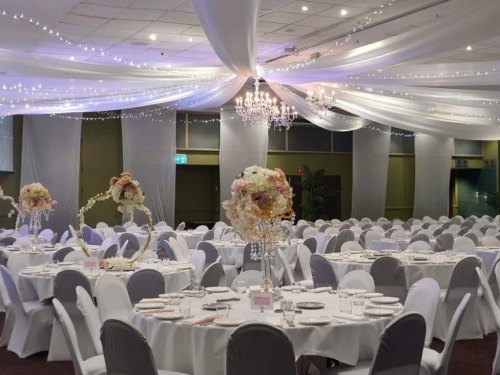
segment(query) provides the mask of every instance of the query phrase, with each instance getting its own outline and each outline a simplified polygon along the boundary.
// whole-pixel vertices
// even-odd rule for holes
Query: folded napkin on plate
[[[186,325],[197,325],[211,322],[215,320],[216,318],[217,317],[213,315],[209,315],[209,316],[200,317],[196,317],[188,319],[183,320],[182,323]]]
[[[168,312],[172,312],[176,311],[172,308],[166,308],[164,309],[143,310],[139,311],[144,315],[151,315],[159,313]]]
[[[46,277],[55,276],[55,273],[46,272],[43,272],[34,274],[36,276]]]
[[[391,304],[376,304],[371,302],[367,302],[366,304],[366,308],[379,309],[385,309],[398,312],[399,311],[403,309],[403,305],[399,304],[401,303]]]
[[[179,292],[186,296],[190,297],[194,297],[196,295],[196,291],[188,290],[183,291]]]
[[[330,291],[332,290],[332,287],[321,287],[319,288],[311,289],[306,292],[310,293],[318,293]]]
[[[254,292],[257,291],[257,292],[261,290],[261,287],[257,285],[251,285],[253,286],[249,286],[249,288],[250,292]]]
[[[144,298],[139,302],[142,303],[150,303],[155,302],[168,304],[169,303],[169,299],[167,298]]]
[[[283,318],[281,317],[267,317],[266,319],[267,323],[278,327],[283,328]]]
[[[369,321],[369,318],[366,317],[349,314],[339,312],[332,315],[334,319],[335,318],[356,322],[360,322]]]

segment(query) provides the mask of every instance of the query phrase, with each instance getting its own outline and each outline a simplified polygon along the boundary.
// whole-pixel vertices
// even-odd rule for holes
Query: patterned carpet
[[[456,343],[453,351],[449,369],[449,375],[491,375],[492,365],[496,350],[496,334],[491,334],[482,340],[474,340],[460,341]],[[21,360],[14,353],[6,351],[6,348],[0,348],[0,375],[66,375],[74,373],[72,364],[69,362],[47,362],[47,353],[40,353]],[[444,345],[441,341],[434,340],[432,348],[436,350],[441,351]],[[3,327],[4,314],[0,312],[0,327]],[[303,371],[301,375],[307,374]],[[298,366],[303,368],[308,366]]]

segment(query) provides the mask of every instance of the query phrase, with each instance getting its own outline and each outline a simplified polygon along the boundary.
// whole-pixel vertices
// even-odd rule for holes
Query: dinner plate
[[[351,254],[359,254],[363,252],[359,250],[351,250],[351,252],[350,250]]]
[[[193,268],[191,264],[171,264],[172,267],[179,270],[184,270],[191,269]]]
[[[372,263],[375,261],[371,259],[361,259],[356,262],[361,263]]]
[[[427,260],[414,260],[409,262],[411,264],[427,264],[430,262]]]
[[[386,309],[365,309],[364,314],[364,315],[368,316],[381,317],[392,316],[394,312],[390,310]]]
[[[153,309],[161,309],[165,307],[165,304],[161,303],[137,303],[135,306],[135,308],[142,310]]]
[[[40,269],[23,269],[25,270],[21,270],[22,275],[23,274],[27,274],[26,275],[39,273],[44,272]]]
[[[399,298],[395,297],[374,297],[376,298],[371,298],[371,300],[370,301],[377,304],[393,304],[399,302]]]
[[[164,312],[162,313],[157,313],[153,315],[156,318],[160,320],[176,320],[184,318],[186,316],[183,314],[181,314],[173,312]]]
[[[350,294],[354,295],[358,294],[362,294],[366,292],[366,290],[362,289],[347,289],[347,293]],[[344,289],[343,291],[345,291]]]
[[[385,250],[381,250],[380,253],[390,253],[388,254],[393,253],[396,251],[393,249],[383,249]]]
[[[298,322],[303,325],[325,325],[330,323],[331,319],[328,317],[322,316],[318,316],[320,317],[310,317],[299,319]]]
[[[218,305],[219,306],[228,306],[229,310],[231,307],[231,305],[230,304],[222,303],[208,303],[203,305],[202,304],[202,308],[206,310],[215,311]]]
[[[383,294],[381,293],[365,293],[364,297],[366,298],[370,298],[383,297]]]
[[[324,307],[325,305],[324,303],[316,302],[298,302],[297,304],[296,302],[296,307],[302,309],[320,309]]]
[[[224,327],[235,327],[246,323],[248,321],[244,319],[230,318],[222,318],[220,319],[216,319],[214,320],[214,324]]]
[[[213,293],[220,293],[227,292],[231,289],[228,287],[207,287],[206,286],[205,291]]]
[[[20,251],[20,248],[8,248],[9,251]]]
[[[66,262],[64,261],[62,262],[57,263],[61,266],[67,266],[76,264],[74,263],[76,262],[66,261]]]
[[[162,298],[169,298],[171,297],[170,294],[166,293],[168,294],[160,294],[159,297]],[[180,293],[178,293],[179,298],[183,298],[185,297],[184,294]]]

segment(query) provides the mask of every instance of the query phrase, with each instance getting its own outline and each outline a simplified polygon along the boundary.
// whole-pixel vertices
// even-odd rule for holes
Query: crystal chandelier
[[[263,124],[270,126],[274,115],[279,112],[278,106],[276,104],[276,98],[270,99],[268,93],[259,92],[259,87],[260,83],[257,79],[255,82],[255,93],[247,92],[244,100],[240,97],[236,99],[236,106],[235,106],[237,114],[241,116],[245,124],[249,121],[252,126],[265,125]]]
[[[292,123],[297,117],[297,112],[294,111],[294,107],[290,107],[283,102],[281,102],[281,107],[279,111],[274,114],[273,119],[273,123],[275,130],[277,127],[281,131],[282,128],[285,128],[287,130],[291,127]]]
[[[313,112],[321,115],[325,115],[328,113],[328,109],[333,107],[335,103],[335,99],[334,97],[335,93],[332,89],[332,93],[331,97],[326,96],[324,88],[318,87],[316,94],[309,90],[307,93],[307,97],[306,101],[309,106],[313,111]]]

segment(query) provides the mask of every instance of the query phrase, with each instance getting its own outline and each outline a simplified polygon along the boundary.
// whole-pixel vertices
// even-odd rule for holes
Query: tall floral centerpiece
[[[82,228],[85,223],[85,213],[89,210],[99,201],[103,201],[111,198],[119,205],[118,209],[120,212],[127,211],[131,220],[133,220],[133,214],[134,210],[138,210],[144,212],[147,218],[148,233],[148,237],[146,241],[141,247],[139,251],[139,255],[134,259],[130,259],[119,257],[106,259],[107,267],[123,267],[132,265],[136,261],[140,259],[152,240],[152,219],[150,210],[144,206],[144,194],[139,186],[139,182],[132,179],[131,173],[126,172],[122,172],[119,177],[112,177],[110,181],[110,187],[105,193],[99,194],[89,199],[86,205],[79,210],[79,227],[77,231],[77,236],[78,242],[87,257],[91,257],[87,245],[82,238]]]
[[[38,230],[41,229],[42,212],[47,220],[48,220],[50,214],[53,210],[53,206],[58,202],[53,200],[48,190],[41,183],[31,183],[33,184],[26,185],[21,189],[18,204],[12,197],[4,195],[3,191],[0,186],[0,199],[9,200],[14,208],[18,211],[18,216],[16,222],[15,230],[17,230],[20,222],[24,220],[27,214],[30,218],[29,228],[33,230],[34,238],[33,242],[36,247],[38,244]],[[15,214],[15,210],[11,210],[8,216],[11,217]]]
[[[245,241],[260,244],[257,248],[252,251],[254,259],[262,259],[262,268],[264,283],[264,290],[268,291],[272,285],[270,277],[270,260],[273,254],[274,243],[282,238],[281,220],[290,218],[293,214],[292,205],[293,193],[282,170],[278,168],[272,170],[256,166],[252,166],[245,169],[233,182],[231,186],[232,192],[232,198],[222,203],[223,208],[227,210],[226,215]]]

